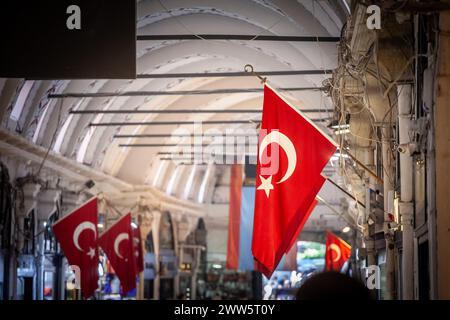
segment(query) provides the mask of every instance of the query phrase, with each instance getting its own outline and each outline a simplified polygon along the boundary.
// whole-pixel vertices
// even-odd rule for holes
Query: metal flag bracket
[[[248,73],[250,73],[257,77],[257,78],[261,80],[261,84],[265,84],[267,82],[267,78],[262,76],[258,74],[254,71],[254,67],[250,64],[246,64],[244,67],[244,71]]]

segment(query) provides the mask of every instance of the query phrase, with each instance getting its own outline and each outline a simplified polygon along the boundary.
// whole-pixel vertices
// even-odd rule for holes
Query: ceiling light
[[[348,226],[347,226],[343,228],[342,231],[343,233],[347,233],[352,229]]]
[[[350,125],[348,124],[341,124],[339,125],[332,125],[331,128],[334,129],[340,129],[338,130],[345,129],[349,129],[350,127]]]

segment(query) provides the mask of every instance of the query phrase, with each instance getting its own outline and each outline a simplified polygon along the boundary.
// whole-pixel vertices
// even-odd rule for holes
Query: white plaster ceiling
[[[179,168],[173,163],[161,163],[156,155],[157,151],[171,151],[171,148],[120,148],[118,143],[167,143],[169,139],[160,138],[132,139],[113,139],[113,134],[148,133],[172,133],[178,126],[100,127],[88,127],[89,123],[95,121],[162,121],[181,119],[179,115],[69,115],[69,109],[137,109],[214,108],[221,109],[262,108],[262,94],[248,93],[228,95],[205,95],[64,99],[62,106],[61,123],[57,125],[59,101],[46,99],[47,93],[88,92],[110,92],[146,90],[187,90],[239,88],[257,88],[261,85],[257,78],[241,77],[235,78],[154,79],[118,80],[34,81],[32,88],[26,96],[17,121],[11,118],[11,113],[17,106],[17,100],[21,92],[26,87],[23,80],[11,79],[0,79],[0,114],[2,126],[14,130],[34,143],[46,147],[50,144],[54,131],[58,126],[58,134],[52,146],[53,151],[135,185],[153,185],[177,197],[206,202],[211,201],[219,170],[210,171],[205,182],[206,166],[185,165]],[[246,0],[150,0],[138,2],[137,34],[222,34],[316,36],[338,36],[346,17],[344,7],[340,1],[312,0]],[[251,63],[256,71],[287,70],[332,69],[337,65],[337,43],[298,42],[187,40],[183,41],[138,41],[137,46],[137,63],[138,73],[165,73],[243,71],[244,65]],[[303,109],[332,108],[331,101],[320,92],[314,91],[282,92]],[[320,86],[326,76],[321,75],[305,76],[276,76],[268,79],[274,87],[305,87]],[[185,116],[182,120],[211,120],[260,118],[254,114],[194,114]],[[324,113],[311,115],[316,118],[330,116]],[[225,129],[218,125],[204,128]],[[202,183],[205,195],[199,195]],[[253,125],[238,125],[245,128]]]

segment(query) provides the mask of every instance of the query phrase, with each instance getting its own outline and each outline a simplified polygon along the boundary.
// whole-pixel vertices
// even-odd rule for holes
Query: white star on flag
[[[266,179],[260,175],[261,184],[258,186],[257,190],[264,190],[266,194],[267,198],[269,198],[270,193],[271,192],[269,191],[274,189],[274,187],[271,182],[272,178],[272,176],[270,176]]]
[[[95,255],[95,249],[91,247],[90,246],[89,251],[87,254],[91,259],[93,259]]]

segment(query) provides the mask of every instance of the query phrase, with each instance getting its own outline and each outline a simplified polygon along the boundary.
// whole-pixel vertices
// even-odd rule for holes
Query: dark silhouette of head
[[[370,291],[360,282],[346,275],[336,272],[324,272],[312,276],[311,278],[307,279],[297,292],[296,297],[297,300],[345,300],[349,299],[354,300],[372,300]]]

